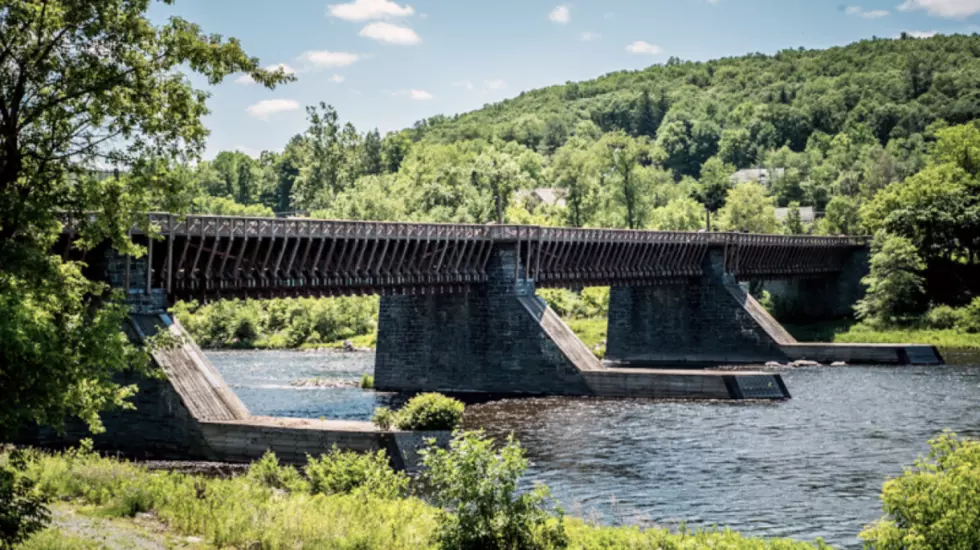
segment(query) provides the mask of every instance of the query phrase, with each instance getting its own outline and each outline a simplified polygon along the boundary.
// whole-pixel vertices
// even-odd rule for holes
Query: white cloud
[[[937,31],[908,31],[904,33],[908,36],[913,38],[920,39],[930,38],[938,34]]]
[[[660,46],[640,40],[627,45],[626,50],[631,53],[638,54],[656,55],[661,53],[664,51]]]
[[[859,6],[849,6],[844,9],[845,14],[857,16],[868,19],[875,19],[888,16],[890,11],[884,10],[865,10]]]
[[[270,115],[282,112],[297,110],[301,107],[297,101],[290,99],[270,99],[268,100],[263,100],[250,106],[246,110],[250,116],[263,120],[267,120]]]
[[[263,68],[266,71],[275,71],[281,68],[287,74],[295,74],[297,70],[286,64],[276,64],[272,65],[269,65]],[[235,83],[246,85],[255,83],[254,79],[248,74],[244,74],[239,76],[235,79]]]
[[[408,97],[413,100],[421,101],[430,100],[434,98],[432,94],[426,91],[422,90],[411,89],[407,90],[398,91],[393,94],[399,96],[404,96]]]
[[[930,15],[935,16],[953,18],[965,18],[975,14],[980,13],[980,0],[906,0],[897,8],[901,11],[926,10]]]
[[[369,24],[362,29],[359,34],[360,36],[388,43],[402,45],[415,45],[422,41],[420,37],[415,31],[410,28],[397,25],[385,22],[375,22]]]
[[[582,41],[591,41],[599,39],[601,35],[597,33],[589,31],[584,31],[586,32],[581,33],[580,37]]]
[[[328,5],[328,13],[332,16],[351,21],[361,21],[391,17],[402,17],[412,15],[415,10],[409,5],[402,6],[388,0],[355,0],[349,3]]]
[[[362,57],[358,54],[346,52],[335,52],[323,50],[319,51],[312,50],[307,51],[300,55],[299,59],[318,68],[327,68],[344,67],[349,66],[357,62]]]
[[[491,80],[485,80],[484,85],[487,89],[492,90],[499,90],[504,89],[508,86],[505,81],[500,79],[495,79]]]
[[[474,86],[473,82],[469,80],[462,80],[451,83],[452,87],[456,87],[463,88],[467,90],[473,90]]]
[[[339,74],[335,74],[331,76],[330,80],[335,83],[341,83],[345,81],[345,77]]]
[[[555,8],[551,11],[549,15],[549,19],[555,22],[562,24],[566,24],[570,22],[570,8],[566,5],[560,5]]]

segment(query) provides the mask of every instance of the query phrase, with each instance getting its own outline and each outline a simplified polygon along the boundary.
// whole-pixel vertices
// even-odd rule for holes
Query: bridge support
[[[704,257],[702,276],[688,280],[651,286],[611,287],[606,356],[608,360],[628,363],[632,366],[671,364],[687,364],[692,366],[767,362],[771,360],[782,361],[787,359],[780,346],[793,340],[731,277],[724,272],[724,250],[712,247]]]
[[[466,293],[448,294],[389,295],[381,297],[374,386],[379,390],[476,392],[518,394],[550,394],[587,395],[589,391],[579,367],[565,356],[558,343],[549,336],[534,313],[535,307],[543,311],[535,296],[534,282],[524,277],[515,246],[495,248],[489,259],[487,269],[488,282]],[[598,368],[598,362],[593,356],[587,368]]]
[[[865,247],[853,251],[839,273],[815,277],[783,278],[762,281],[762,288],[770,293],[775,317],[785,321],[793,321],[808,322],[846,318],[852,316],[854,304],[862,298],[865,290],[860,280],[868,273],[870,250]]]

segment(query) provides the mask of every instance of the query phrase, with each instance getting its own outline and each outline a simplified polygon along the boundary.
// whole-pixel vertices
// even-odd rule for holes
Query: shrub
[[[958,324],[958,328],[970,333],[980,333],[980,297],[974,299],[971,303],[960,310],[961,314]]]
[[[436,393],[424,393],[411,398],[397,414],[396,424],[399,429],[424,431],[429,430],[453,430],[458,426],[462,419],[465,407],[462,402]]]
[[[408,478],[406,474],[394,470],[391,466],[386,452],[381,450],[373,454],[358,453],[351,451],[342,451],[334,448],[331,452],[316,459],[309,456],[305,472],[309,480],[311,494],[366,494],[385,499],[394,499],[406,496],[408,485]]]
[[[49,519],[49,513],[46,507],[46,500],[36,486],[35,482],[25,474],[26,464],[22,455],[15,451],[8,454],[0,455],[0,549],[6,550],[24,541],[34,533],[40,531]]]
[[[888,549],[919,548],[923,549],[956,548],[980,548],[980,442],[961,440],[951,433],[947,432],[930,442],[931,451],[927,459],[918,460],[901,477],[885,482],[882,494],[883,509],[886,515],[877,522],[865,528],[860,536],[869,548]]]
[[[909,239],[880,232],[873,240],[869,275],[861,280],[867,287],[866,295],[854,306],[858,318],[872,324],[888,326],[900,323],[912,315],[920,312],[925,295],[921,273],[925,268],[925,264],[921,259],[915,246]]]
[[[955,328],[960,325],[964,316],[962,310],[957,309],[947,305],[940,305],[932,308],[925,314],[924,321],[928,328],[943,330]]]
[[[465,550],[564,548],[568,542],[565,534],[563,513],[559,508],[554,516],[547,510],[548,488],[540,485],[530,492],[518,494],[518,484],[528,465],[523,450],[512,435],[499,451],[494,449],[493,440],[484,436],[483,432],[460,432],[455,434],[448,450],[432,446],[421,451],[425,468],[424,478],[431,487],[436,504],[448,510],[441,513],[437,538],[441,547]]]
[[[294,467],[280,465],[279,460],[273,452],[267,451],[261,459],[251,464],[248,470],[247,477],[252,480],[265,486],[274,489],[284,490],[292,492],[303,492],[309,489],[308,484]]]
[[[397,413],[386,406],[376,408],[372,417],[372,422],[380,428],[385,431],[389,430],[396,423],[397,417]]]
[[[367,374],[361,376],[360,387],[363,389],[374,389],[374,376]]]

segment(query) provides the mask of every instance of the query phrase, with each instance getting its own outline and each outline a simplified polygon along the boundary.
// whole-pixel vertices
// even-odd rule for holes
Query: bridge
[[[782,311],[808,318],[847,315],[862,291],[860,281],[868,268],[868,244],[861,238],[580,229],[524,226],[396,223],[153,214],[130,235],[148,251],[142,258],[121,257],[106,244],[85,253],[71,246],[81,224],[68,220],[58,246],[65,255],[86,254],[87,273],[125,291],[132,312],[126,331],[137,341],[164,330],[180,338],[179,344],[153,350],[153,358],[166,377],[121,381],[140,385],[134,409],[105,417],[106,434],[94,437],[100,448],[149,457],[249,461],[271,448],[285,461],[298,462],[336,446],[357,450],[386,450],[396,463],[410,463],[417,436],[383,432],[369,423],[253,417],[167,308],[176,300],[381,294],[374,387],[389,391],[701,399],[785,399],[791,396],[779,373],[704,369],[700,367],[805,359],[819,362],[939,364],[943,361],[933,346],[798,343],[746,290],[747,281],[769,288]],[[535,293],[539,287],[579,288],[590,285],[610,286],[606,362],[600,361]],[[53,445],[92,436],[76,422],[63,434],[35,433],[27,441]]]
[[[537,287],[642,286],[702,276],[705,257],[712,248],[723,251],[724,271],[740,280],[825,276],[843,271],[854,252],[866,248],[866,239],[848,237],[781,236],[732,233],[706,233],[564,228],[528,226],[370,222],[209,216],[178,216],[149,213],[149,223],[160,239],[149,239],[141,229],[134,228],[134,236],[147,247],[150,270],[140,270],[144,277],[138,282],[128,273],[123,284],[127,290],[134,285],[164,289],[171,299],[209,299],[227,297],[322,296],[362,294],[417,294],[466,292],[473,286],[487,283],[490,258],[503,249],[514,249],[518,255],[513,278],[534,280]],[[65,233],[70,235],[74,226],[67,224]]]

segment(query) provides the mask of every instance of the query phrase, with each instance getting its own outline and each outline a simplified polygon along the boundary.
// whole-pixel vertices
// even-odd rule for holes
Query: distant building
[[[799,207],[801,221],[806,224],[813,224],[817,218],[817,214],[812,206]],[[789,213],[790,208],[775,208],[775,215],[780,222],[784,222],[787,218]]]
[[[775,168],[770,174],[770,170],[762,168],[753,168],[740,170],[733,174],[731,179],[734,184],[749,182],[755,182],[767,187],[769,186],[773,177],[777,178],[782,177],[785,173],[785,168]]]

